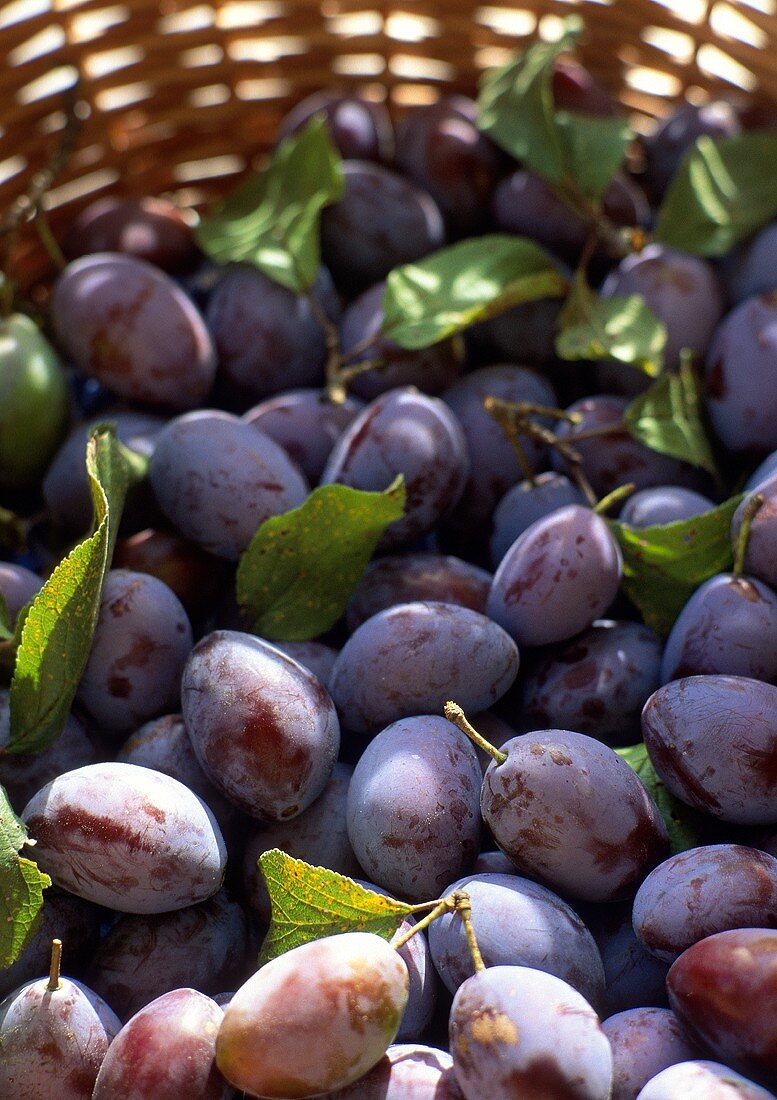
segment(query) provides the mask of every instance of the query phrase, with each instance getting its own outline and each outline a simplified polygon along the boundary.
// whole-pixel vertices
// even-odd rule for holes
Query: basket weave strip
[[[88,107],[77,149],[48,199],[54,231],[63,229],[76,211],[102,193],[167,194],[196,206],[224,193],[273,144],[279,121],[295,102],[320,87],[350,88],[387,101],[394,112],[452,90],[474,93],[482,70],[500,62],[532,36],[556,37],[561,18],[577,10],[586,19],[587,33],[580,51],[582,60],[630,112],[636,127],[645,130],[683,96],[697,102],[714,95],[750,95],[777,104],[777,0],[519,0],[513,3],[467,4],[460,0],[405,0],[396,4],[358,0],[211,0],[207,2],[132,0],[16,0],[0,9],[0,214],[29,184],[30,174],[49,162],[63,124],[63,91],[78,82],[79,96]],[[34,280],[48,264],[35,238],[25,232],[14,257],[26,281]]]

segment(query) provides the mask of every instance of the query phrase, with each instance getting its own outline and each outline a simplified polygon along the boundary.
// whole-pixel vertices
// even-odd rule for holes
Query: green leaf
[[[667,337],[666,329],[640,295],[604,298],[596,294],[588,285],[582,272],[578,271],[570,294],[561,312],[556,343],[557,354],[564,360],[613,360],[639,368],[650,376],[659,375],[663,365],[663,352]]]
[[[297,293],[307,290],[315,281],[320,265],[319,221],[322,209],[343,196],[344,186],[340,155],[331,141],[324,115],[316,115],[305,128],[283,141],[273,154],[267,166],[251,177],[214,213],[201,221],[195,232],[198,242],[205,253],[219,264],[244,261],[256,265],[271,279]]]
[[[717,478],[718,473],[710,442],[702,420],[703,392],[698,376],[689,364],[683,363],[678,374],[668,374],[657,380],[647,392],[636,397],[625,410],[624,421],[632,436],[653,450],[703,468]]]
[[[414,910],[410,905],[378,894],[359,885],[343,875],[324,868],[314,867],[277,849],[273,849],[260,855],[258,862],[269,892],[272,908],[272,920],[258,960],[260,965],[300,945],[325,937],[351,931],[366,931],[390,940],[404,918]]]
[[[574,16],[565,20],[565,32],[553,43],[537,42],[502,67],[487,72],[481,82],[478,103],[478,126],[502,148],[548,182],[573,205],[579,205],[580,193],[596,204],[623,162],[633,132],[622,118],[601,118],[574,112],[555,110],[552,87],[554,65],[559,56],[573,49],[583,28],[582,20]]]
[[[701,136],[686,154],[669,187],[658,215],[655,238],[682,251],[708,257],[724,256],[736,244],[777,216],[777,133],[753,132],[716,141],[708,136]]]
[[[240,560],[237,573],[237,600],[252,616],[254,631],[267,638],[279,640],[308,640],[328,630],[342,615],[348,599],[362,575],[386,526],[403,516],[406,496],[404,482],[400,475],[385,492],[362,491],[342,485],[325,485],[314,490],[301,506],[282,515],[271,517],[261,525]]]
[[[623,164],[627,150],[633,138],[633,133],[625,119],[620,117],[595,117],[575,112],[559,111],[556,115],[556,124],[563,136],[568,173],[582,192],[598,206],[598,202]]]
[[[647,625],[663,636],[668,634],[678,615],[696,588],[711,577],[730,568],[733,558],[730,535],[732,515],[743,498],[741,494],[731,498],[716,508],[687,520],[637,529],[614,520],[607,521],[622,551],[624,563],[624,588],[628,596],[641,611]]]
[[[0,786],[0,969],[7,968],[15,962],[35,931],[39,912],[43,903],[42,891],[51,885],[50,878],[38,870],[37,864],[19,855],[24,846],[30,844],[24,824],[14,813],[4,789]]]
[[[27,615],[32,605],[32,599],[20,609],[12,629],[9,634],[7,627],[11,620],[4,599],[0,596],[0,602],[4,610],[0,616],[0,620],[4,614],[5,618],[0,627],[0,682],[9,685],[14,671],[16,656],[21,639],[21,635]]]
[[[40,751],[50,745],[60,734],[67,719],[77,687],[88,658],[98,614],[104,577],[109,568],[124,499],[133,474],[111,429],[99,425],[87,441],[86,464],[95,513],[95,532],[77,545],[56,568],[29,606],[21,633],[10,697],[11,733],[6,751],[12,753]]]
[[[552,88],[552,78],[555,62],[559,56],[573,49],[583,29],[582,20],[573,16],[566,22],[565,31],[557,41],[551,43],[537,42],[500,67],[486,72],[481,81],[478,102],[478,127],[507,152],[550,182],[562,183],[567,175],[564,142],[556,124]]]
[[[418,262],[396,268],[389,274],[383,302],[384,319],[381,332],[403,347],[413,349],[430,346],[478,322],[497,315],[518,304],[537,299],[559,297],[566,292],[567,284],[553,259],[533,241],[508,235],[495,234],[463,241],[441,250]]]
[[[668,831],[672,855],[698,846],[702,832],[702,816],[673,796],[657,775],[645,744],[639,744],[615,749],[616,753],[633,769],[655,802]]]
[[[8,641],[12,639],[14,635],[13,625],[5,597],[0,591],[0,641]]]

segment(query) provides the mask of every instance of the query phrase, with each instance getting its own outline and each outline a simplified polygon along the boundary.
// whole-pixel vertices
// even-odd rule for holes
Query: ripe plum
[[[51,298],[51,316],[58,342],[83,374],[89,374],[119,396],[151,406],[161,406],[179,411],[195,407],[205,400],[213,384],[217,360],[214,346],[204,322],[190,298],[161,270],[142,260],[119,253],[106,252],[89,255],[71,262],[58,277]]]
[[[240,809],[255,817],[279,821],[294,817],[312,803],[323,790],[333,770],[339,746],[339,726],[334,706],[322,684],[313,674],[278,649],[250,635],[232,631],[215,631],[205,636],[192,650],[182,678],[182,713],[198,762],[217,789]]]
[[[396,605],[369,618],[351,635],[336,660],[330,683],[332,695],[345,727],[358,733],[375,731],[404,716],[440,713],[446,700],[453,698],[471,713],[490,707],[510,688],[518,672],[518,648],[506,632],[484,615],[461,606],[433,601],[419,601]]]
[[[152,488],[161,509],[182,535],[209,552],[231,560],[237,559],[264,520],[301,505],[308,494],[308,485],[301,472],[279,445],[251,425],[229,414],[213,410],[201,410],[172,420],[158,438],[149,473]]]
[[[348,791],[347,810],[348,835],[358,861],[372,880],[398,896],[420,902],[438,897],[452,880],[469,870],[478,852],[480,833],[478,806],[481,772],[474,749],[464,735],[445,719],[434,715],[421,715],[394,722],[370,741],[357,765]]]
[[[629,895],[646,874],[668,854],[668,837],[657,807],[633,770],[612,749],[585,735],[563,730],[548,730],[517,737],[502,746],[508,760],[490,763],[483,780],[480,809],[497,842],[522,873],[535,877],[565,895],[587,901],[614,901]]]
[[[404,516],[389,526],[381,542],[383,549],[392,549],[425,535],[455,506],[464,489],[469,470],[469,458],[466,440],[458,421],[445,403],[408,388],[390,390],[370,403],[342,435],[334,446],[321,477],[321,484],[340,483],[364,490],[384,491],[400,473],[404,476],[407,496]]]
[[[21,816],[35,842],[36,861],[55,883],[85,899],[127,913],[161,913],[179,909],[210,897],[220,888],[226,866],[226,851],[220,830],[210,810],[193,792],[167,775],[129,764],[113,762],[90,765],[64,773],[41,789],[26,806]]]

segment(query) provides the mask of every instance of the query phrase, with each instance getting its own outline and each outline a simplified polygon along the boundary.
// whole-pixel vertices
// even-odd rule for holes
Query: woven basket
[[[31,173],[49,162],[64,121],[63,94],[77,82],[85,118],[76,150],[46,200],[55,233],[65,227],[75,211],[102,194],[171,195],[184,205],[198,206],[225,192],[273,142],[279,121],[293,103],[319,87],[349,87],[375,98],[387,98],[392,110],[433,99],[448,89],[475,92],[479,75],[537,34],[550,39],[558,34],[561,17],[579,10],[588,25],[581,58],[630,111],[635,128],[643,131],[683,95],[696,102],[715,94],[747,94],[777,104],[777,0],[521,0],[481,5],[453,0],[210,0],[15,0],[0,9],[0,216],[29,184]],[[29,284],[45,274],[48,261],[35,235],[23,232],[13,255],[13,275]]]

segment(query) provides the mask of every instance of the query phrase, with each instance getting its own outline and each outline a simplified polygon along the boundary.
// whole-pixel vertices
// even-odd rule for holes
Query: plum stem
[[[740,577],[744,570],[744,562],[750,535],[752,524],[757,513],[764,501],[762,493],[755,493],[746,503],[744,507],[741,526],[737,539],[734,563],[732,572],[735,577]]]
[[[34,225],[43,246],[56,268],[60,271],[64,270],[67,265],[67,260],[51,229],[49,221],[45,211],[41,208],[37,212],[34,218]]]
[[[57,991],[60,987],[60,974],[62,947],[62,941],[57,938],[52,940],[49,979],[46,989],[50,991]]]
[[[447,701],[444,706],[444,715],[446,719],[456,726],[478,747],[487,753],[500,765],[506,762],[508,755],[489,743],[469,722],[462,708],[453,701]]]
[[[537,483],[535,473],[519,437],[521,421],[520,415],[516,415],[516,411],[508,403],[495,398],[489,395],[484,398],[483,403],[485,410],[496,422],[502,430],[512,446],[517,458],[525,480],[534,488]]]
[[[346,389],[341,376],[342,358],[339,339],[339,331],[336,325],[331,320],[317,298],[312,288],[308,288],[305,292],[305,296],[316,320],[324,333],[326,349],[326,362],[325,373],[327,398],[334,404],[343,404],[347,396]]]
[[[434,908],[398,938],[392,942],[393,949],[398,950],[419,932],[423,930],[441,916],[448,912],[454,911],[457,907],[454,895],[450,895],[437,903]]]
[[[635,483],[627,483],[615,489],[603,497],[593,509],[596,514],[601,515],[605,514],[609,509],[629,496],[637,489]]]
[[[79,113],[79,87],[78,83],[65,92],[65,124],[61,131],[57,147],[48,164],[32,176],[29,186],[11,205],[0,220],[0,235],[4,235],[18,228],[37,213],[46,194],[67,163],[75,147],[82,125],[83,115]]]
[[[428,902],[415,904],[408,907],[410,914],[421,913],[425,913],[440,905],[444,899],[439,899],[439,898]]]
[[[574,445],[577,439],[584,436],[583,432],[561,436],[537,420],[532,419],[533,415],[547,416],[552,415],[574,426],[582,420],[582,413],[568,413],[563,410],[521,402],[517,403],[504,402],[496,398],[487,398],[484,404],[487,411],[497,419],[509,417],[514,432],[520,432],[541,445],[554,448],[567,464],[569,475],[580,489],[590,507],[596,507],[597,497],[583,469],[583,457]]]
[[[347,363],[353,360],[361,360],[371,350],[378,339],[378,333],[373,333],[363,338],[347,351],[342,353],[343,361]]]
[[[347,384],[355,378],[372,370],[383,369],[386,365],[386,361],[380,356],[364,359],[354,364],[340,367],[339,376],[343,384]]]
[[[476,973],[484,970],[485,966],[476,937],[472,920],[472,908],[469,894],[463,890],[455,890],[453,896],[455,901],[456,909],[462,920],[469,949]]]

